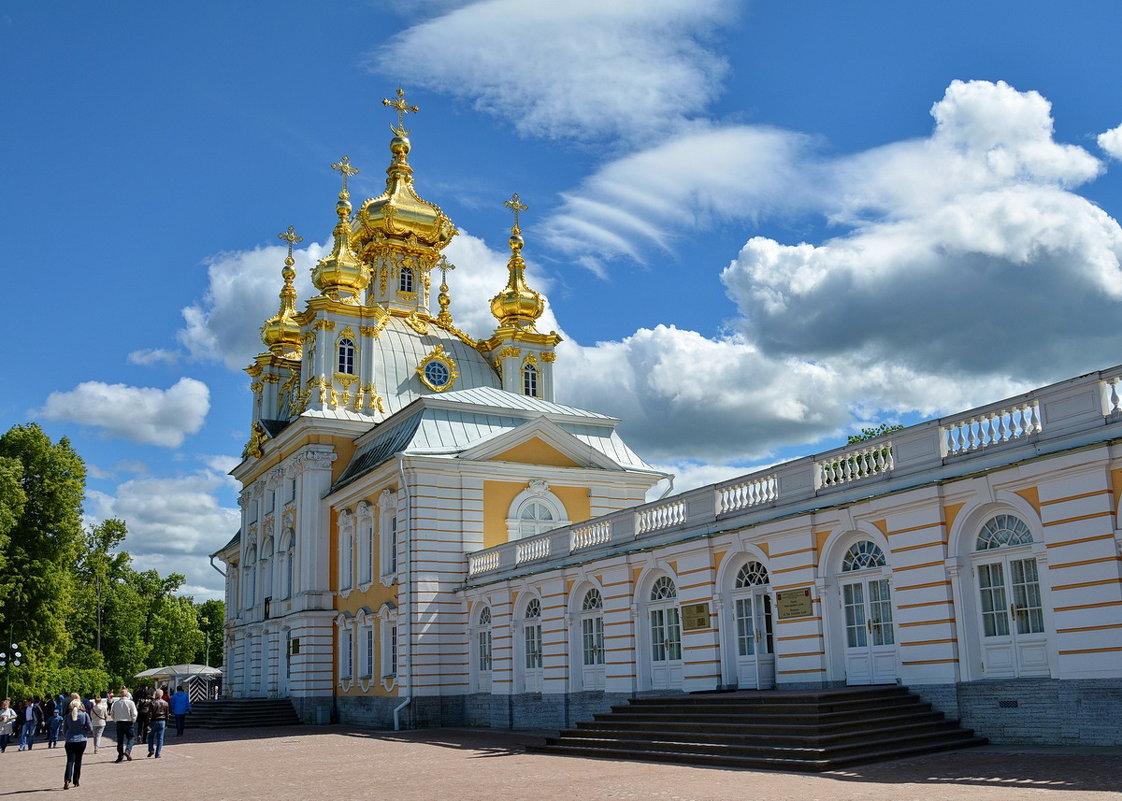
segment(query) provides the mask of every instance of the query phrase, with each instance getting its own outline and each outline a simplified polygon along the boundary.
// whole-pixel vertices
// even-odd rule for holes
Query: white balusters
[[[1005,408],[974,415],[941,427],[942,442],[946,456],[956,456],[1038,433],[1042,430],[1037,400],[1015,404]]]
[[[666,503],[640,510],[636,514],[635,532],[637,536],[684,523],[686,518],[686,506],[684,500],[675,500]]]
[[[607,520],[600,520],[589,524],[571,528],[570,552],[607,543],[611,540],[611,522]]]
[[[540,536],[535,538],[517,541],[516,558],[516,564],[522,564],[527,562],[545,558],[550,555],[550,543],[551,541],[549,536]]]
[[[778,480],[774,474],[762,477],[753,477],[733,484],[717,487],[715,494],[716,513],[719,515],[744,509],[778,500],[779,495]]]
[[[816,487],[821,488],[836,486],[890,471],[894,465],[891,441],[886,443],[849,450],[829,461],[815,463],[816,477]]]
[[[476,552],[468,554],[468,573],[470,577],[497,569],[500,565],[500,554],[498,550],[492,550]]]

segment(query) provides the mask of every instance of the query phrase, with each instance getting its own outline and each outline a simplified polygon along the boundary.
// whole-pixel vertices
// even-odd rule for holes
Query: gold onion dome
[[[318,262],[312,273],[313,284],[321,293],[338,300],[342,293],[354,298],[368,285],[370,278],[368,268],[362,264],[350,247],[351,227],[349,221],[352,208],[347,183],[347,178],[360,172],[350,166],[349,157],[345,155],[340,161],[330,166],[342,174],[343,185],[336,208],[339,219],[333,231],[334,242],[332,252]]]
[[[524,242],[518,222],[518,213],[527,209],[516,193],[504,205],[513,210],[515,223],[511,230],[509,241],[511,256],[508,262],[509,276],[507,286],[491,300],[491,312],[498,320],[501,326],[511,326],[532,331],[535,330],[535,322],[544,313],[545,303],[543,296],[528,287],[525,281],[525,263],[521,255]]]
[[[293,285],[293,281],[296,275],[292,253],[294,243],[303,241],[303,237],[297,236],[292,225],[285,232],[278,234],[279,238],[288,242],[288,252],[282,271],[284,285],[279,295],[280,305],[278,313],[266,321],[261,328],[262,341],[275,356],[286,358],[297,358],[301,347],[302,337],[301,329],[295,318],[296,292]]]
[[[407,160],[411,145],[403,124],[404,114],[419,111],[418,107],[405,103],[403,90],[398,89],[396,100],[382,100],[385,105],[393,107],[398,112],[398,123],[390,129],[396,135],[390,140],[391,163],[387,171],[386,191],[381,195],[363,202],[357,214],[358,228],[352,241],[358,251],[367,243],[393,239],[416,243],[441,250],[457,232],[451,221],[438,206],[419,197],[413,186],[413,171]]]

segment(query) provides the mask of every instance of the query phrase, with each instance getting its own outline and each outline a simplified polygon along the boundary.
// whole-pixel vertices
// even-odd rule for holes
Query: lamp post
[[[4,698],[7,698],[9,694],[9,686],[10,672],[12,667],[21,665],[22,654],[17,643],[10,643],[10,651],[0,652],[0,667],[4,668],[5,674],[5,683]]]

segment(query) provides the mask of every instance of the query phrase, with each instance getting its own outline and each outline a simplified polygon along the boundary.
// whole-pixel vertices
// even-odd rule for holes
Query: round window
[[[430,385],[437,389],[445,386],[451,381],[451,372],[448,366],[445,362],[438,360],[433,360],[424,365],[424,376]]]

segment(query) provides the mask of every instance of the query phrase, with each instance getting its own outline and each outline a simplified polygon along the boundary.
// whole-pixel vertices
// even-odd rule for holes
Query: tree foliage
[[[875,438],[891,432],[903,429],[904,425],[883,423],[875,427],[863,427],[858,434],[852,434],[847,437],[847,444],[854,444]]]
[[[193,661],[208,639],[201,626],[208,627],[212,651],[221,661],[221,634],[224,618],[221,602],[212,601],[196,606],[191,598],[175,596],[185,580],[179,573],[162,576],[155,570],[137,571],[125,547],[127,532],[126,522],[110,518],[83,531],[81,521],[86,468],[65,437],[54,444],[37,425],[15,426],[0,438],[0,636],[19,643],[25,663],[9,673],[11,693],[45,695],[59,692],[104,690],[122,684],[132,685],[135,675],[146,668]]]

